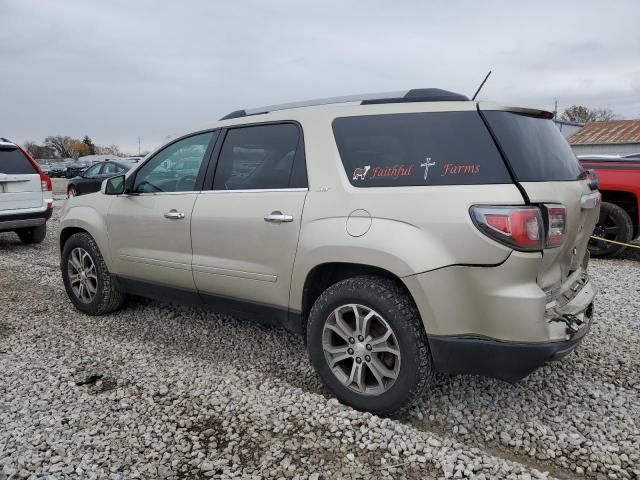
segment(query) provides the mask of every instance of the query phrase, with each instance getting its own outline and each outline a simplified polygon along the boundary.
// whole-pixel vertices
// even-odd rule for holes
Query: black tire
[[[46,222],[45,224],[35,227],[21,229],[16,231],[17,234],[22,243],[29,244],[33,244],[40,243],[45,240],[46,234]]]
[[[61,268],[64,285],[69,299],[78,310],[88,315],[102,315],[117,310],[124,304],[125,296],[116,286],[94,239],[87,233],[76,233],[70,237],[64,245],[61,258]],[[86,303],[80,300],[71,287],[69,268],[69,261],[72,251],[76,248],[81,248],[89,254],[94,265],[97,278],[97,289],[92,301]]]
[[[401,415],[414,406],[433,379],[434,370],[426,334],[418,311],[412,299],[403,288],[391,279],[374,276],[358,276],[341,281],[326,289],[315,302],[310,313],[307,328],[307,347],[310,359],[325,385],[341,402],[354,408],[382,415]],[[353,390],[344,385],[333,372],[326,358],[323,346],[323,334],[325,323],[334,310],[346,304],[358,304],[369,308],[380,314],[391,328],[395,336],[401,357],[398,375],[393,384],[383,393],[372,395],[364,395]]]
[[[628,213],[618,205],[612,203],[602,202],[599,219],[594,230],[594,235],[609,240],[626,243],[632,240],[633,234],[633,223]],[[601,258],[614,257],[620,254],[625,248],[624,246],[592,239],[589,240],[589,248],[591,256]]]

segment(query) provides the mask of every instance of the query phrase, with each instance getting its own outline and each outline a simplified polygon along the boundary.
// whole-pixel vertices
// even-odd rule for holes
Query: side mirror
[[[103,194],[108,195],[121,195],[125,193],[125,175],[120,175],[118,176],[109,178],[103,181],[101,186],[101,190]]]

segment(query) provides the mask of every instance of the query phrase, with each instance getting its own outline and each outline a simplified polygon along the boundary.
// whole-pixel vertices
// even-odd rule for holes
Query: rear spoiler
[[[490,102],[478,102],[478,109],[481,111],[505,111],[523,115],[547,119],[552,119],[554,116],[552,112],[539,109],[523,107],[509,106],[499,104]]]

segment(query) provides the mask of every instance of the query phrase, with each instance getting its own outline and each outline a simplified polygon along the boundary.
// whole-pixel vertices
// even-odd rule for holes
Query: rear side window
[[[503,111],[487,111],[483,113],[503,150],[515,174],[517,180],[523,182],[554,181],[568,181],[581,179],[582,170],[572,150],[560,132],[551,120]]]
[[[0,173],[12,175],[29,174],[36,174],[37,172],[27,157],[16,147],[0,147]]]
[[[380,115],[337,118],[333,122],[333,130],[339,152],[347,175],[352,185],[359,187],[376,187],[510,183],[511,179],[498,150],[478,113],[472,112],[445,112]]]
[[[292,173],[294,169],[294,163],[304,163],[304,159],[299,156],[300,135],[298,127],[293,124],[271,124],[236,128],[230,129],[227,133],[220,153],[215,175],[213,189],[218,190],[231,190],[287,188],[299,180],[292,181]]]

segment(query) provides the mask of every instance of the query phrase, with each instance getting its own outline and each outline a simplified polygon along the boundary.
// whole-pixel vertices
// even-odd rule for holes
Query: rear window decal
[[[425,163],[421,163],[420,166],[425,168],[424,178],[425,182],[425,184],[428,180],[429,168],[436,165],[436,163],[431,161],[431,157],[426,157],[425,159]]]
[[[332,126],[337,148],[348,180],[352,185],[361,188],[384,187],[497,184],[507,184],[513,181],[491,136],[477,111],[451,112],[430,112],[383,114],[334,118]]]
[[[370,178],[371,180],[385,178],[383,179],[397,180],[401,177],[411,177],[413,170],[413,165],[403,165],[396,165],[389,167],[374,167],[371,174]]]
[[[360,168],[356,168],[353,173],[353,180],[358,180],[356,179],[364,180],[367,174],[371,167],[372,166],[368,165]]]
[[[480,173],[480,165],[476,164],[450,164],[446,163],[440,176],[453,175],[474,175]]]

